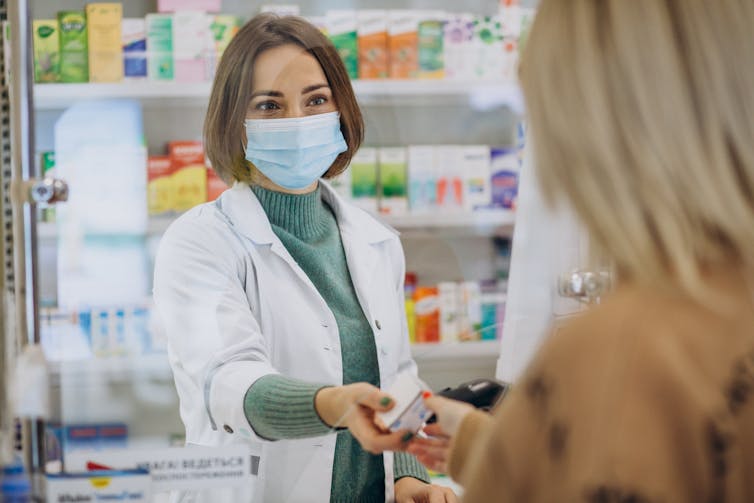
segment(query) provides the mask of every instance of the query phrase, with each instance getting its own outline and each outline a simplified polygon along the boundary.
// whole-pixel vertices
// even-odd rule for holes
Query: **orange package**
[[[173,172],[172,176],[175,188],[174,210],[179,211],[184,211],[207,201],[207,172],[204,160],[204,153],[201,141],[173,141],[168,143],[168,150],[171,161]]]
[[[417,287],[414,293],[415,336],[417,343],[439,342],[440,338],[439,323],[440,319],[438,287]]]
[[[389,74],[388,45],[388,34],[387,30],[388,16],[386,10],[363,10],[358,12],[358,73],[360,79],[376,79],[387,78]]]
[[[389,35],[388,45],[389,49],[389,77],[395,79],[413,79],[418,77],[418,22],[416,14],[411,11],[399,10],[397,11],[390,11],[388,31]]]

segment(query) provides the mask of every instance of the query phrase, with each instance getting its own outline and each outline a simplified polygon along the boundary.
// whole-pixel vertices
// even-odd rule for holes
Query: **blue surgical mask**
[[[271,119],[246,119],[245,124],[247,142],[245,150],[245,158],[274,183],[287,189],[304,189],[320,178],[330,167],[339,154],[347,150],[347,145],[340,128],[340,119],[338,111],[299,118]]]

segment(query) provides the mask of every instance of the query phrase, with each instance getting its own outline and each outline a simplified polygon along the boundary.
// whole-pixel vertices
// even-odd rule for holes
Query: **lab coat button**
[[[379,320],[375,320],[375,325],[378,330],[381,330],[381,324]]]
[[[227,433],[232,434],[234,432],[232,428],[228,425],[226,423],[223,428]]]

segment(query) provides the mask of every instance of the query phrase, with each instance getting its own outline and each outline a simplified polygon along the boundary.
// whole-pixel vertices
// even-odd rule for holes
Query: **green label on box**
[[[172,31],[172,17],[168,15],[147,15],[147,49],[149,54],[148,61],[148,74],[150,78],[160,80],[172,80],[174,76],[173,42]]]
[[[351,79],[358,79],[358,41],[357,32],[354,31],[330,36],[331,40],[342,60]]]
[[[427,73],[441,72],[444,68],[444,56],[443,41],[444,37],[443,28],[443,23],[440,21],[422,21],[418,27],[418,48],[419,68],[420,72]]]
[[[42,83],[57,82],[59,79],[59,39],[57,31],[57,20],[34,20],[33,25],[34,67],[35,73],[35,82]]]
[[[86,18],[84,12],[63,11],[58,13],[60,56],[60,80],[67,83],[88,82],[89,77],[88,70],[88,41],[86,27]]]
[[[363,163],[351,162],[351,173],[352,196],[356,198],[361,197],[377,197],[377,167],[376,163]]]
[[[406,168],[406,163],[380,163],[380,176],[381,192],[384,197],[405,197],[407,193],[406,187],[407,183]]]

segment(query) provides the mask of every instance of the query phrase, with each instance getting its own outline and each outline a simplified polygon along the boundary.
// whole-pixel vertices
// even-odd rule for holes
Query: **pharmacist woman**
[[[181,216],[168,230],[161,243],[155,266],[154,298],[169,339],[168,348],[188,444],[212,446],[248,442],[261,457],[253,501],[446,502],[457,501],[450,490],[429,484],[427,472],[410,454],[388,452],[400,449],[411,436],[405,432],[387,433],[374,424],[374,413],[391,408],[393,400],[381,390],[401,371],[417,371],[410,355],[403,303],[404,256],[397,234],[343,200],[321,178],[331,178],[344,171],[363,138],[363,121],[345,68],[330,41],[316,28],[301,18],[262,14],[249,21],[232,40],[218,66],[204,126],[205,151],[215,171],[232,186],[217,201],[198,206]]]

